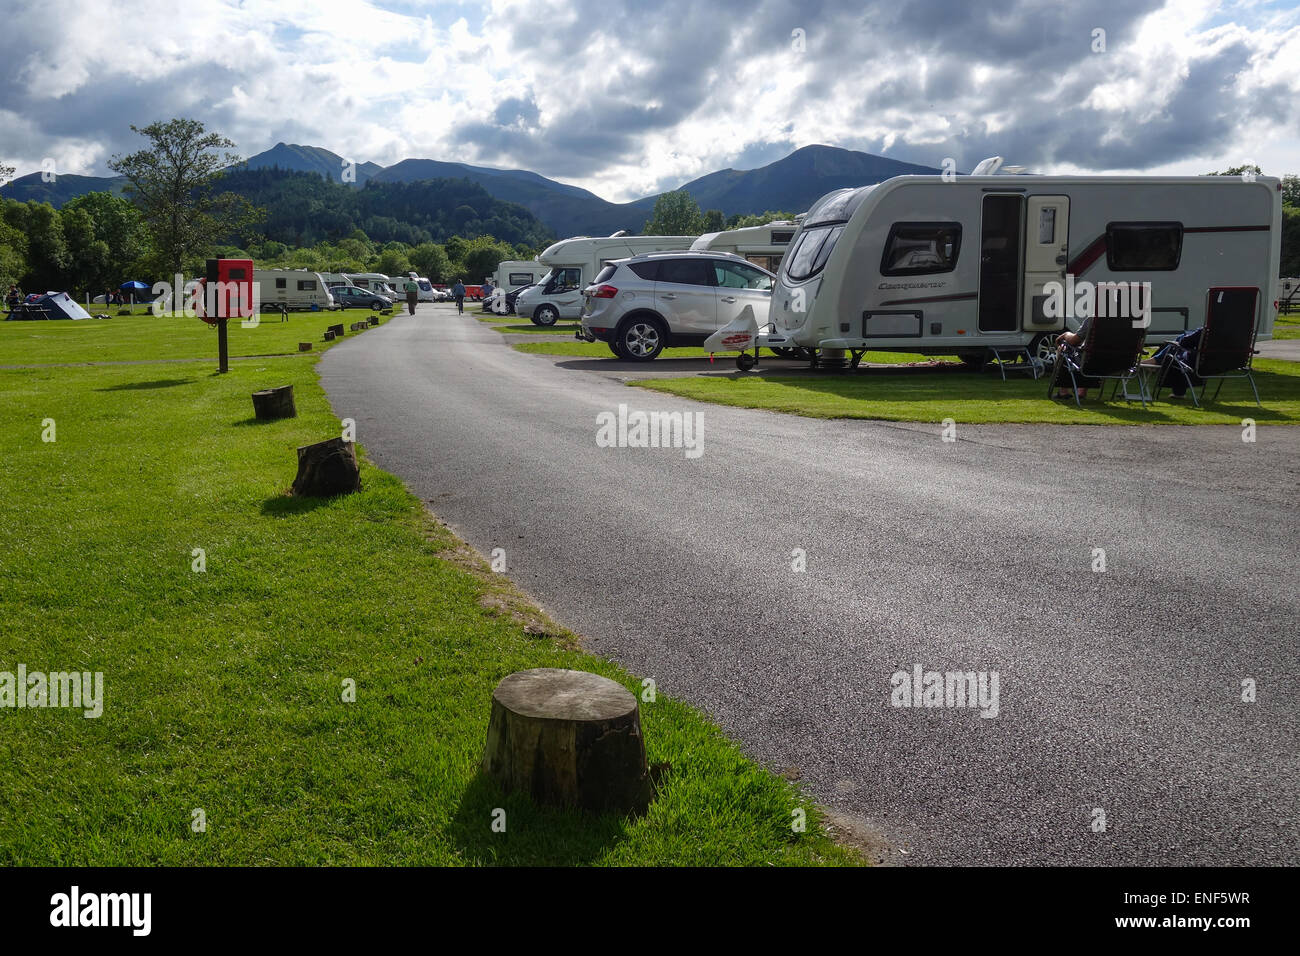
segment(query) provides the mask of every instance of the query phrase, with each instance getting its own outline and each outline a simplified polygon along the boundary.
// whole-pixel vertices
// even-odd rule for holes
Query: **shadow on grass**
[[[249,418],[230,423],[235,427],[243,427],[276,424],[293,421],[293,418],[265,419],[259,419],[254,416]]]
[[[480,771],[467,787],[449,827],[450,836],[467,862],[478,865],[534,865],[567,866],[591,863],[612,846],[627,838],[627,819],[615,814],[596,814],[538,806],[523,794],[505,795],[495,781]],[[495,810],[505,810],[505,832],[493,832]]]
[[[319,508],[331,504],[332,498],[300,497],[286,493],[265,499],[260,509],[262,515],[270,517],[285,517],[309,513]]]
[[[95,390],[101,392],[110,392],[132,390],[144,390],[168,388],[194,383],[195,379],[165,379],[143,382],[125,383]]]

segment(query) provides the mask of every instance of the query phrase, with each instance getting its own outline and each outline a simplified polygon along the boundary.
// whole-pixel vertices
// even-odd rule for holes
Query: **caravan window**
[[[957,223],[895,223],[891,228],[882,257],[880,272],[884,275],[909,275],[943,273],[954,270],[958,257],[961,238],[961,225]]]
[[[275,289],[287,289],[287,279],[281,277],[275,278]]]
[[[299,291],[315,291],[317,287],[315,280],[298,280],[297,287]]]
[[[1148,222],[1118,223],[1112,222],[1107,225],[1107,259],[1109,271],[1171,271],[1177,269],[1180,261],[1184,226],[1177,222]]]
[[[530,285],[533,281],[533,275],[530,273],[524,273],[517,272],[513,273],[509,273],[507,284],[512,287],[522,285]]]
[[[844,228],[844,224],[809,227],[803,231],[786,257],[786,277],[796,281],[806,280],[819,272],[824,266]]]

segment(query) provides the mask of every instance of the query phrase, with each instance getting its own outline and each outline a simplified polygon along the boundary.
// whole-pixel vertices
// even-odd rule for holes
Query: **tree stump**
[[[341,438],[333,438],[326,441],[297,448],[298,472],[291,489],[294,495],[304,497],[328,497],[355,492],[360,489],[359,469],[353,443],[345,441]]]
[[[644,812],[652,796],[637,700],[624,686],[596,674],[566,669],[540,668],[513,673],[501,681],[495,690],[482,769],[507,791],[524,791],[537,803],[579,808],[593,811]]]
[[[296,408],[294,400],[292,384],[258,391],[251,394],[257,420],[271,420],[296,417]]]
[[[312,342],[299,342],[298,347],[300,352],[310,351],[312,348]]]
[[[326,330],[323,335],[324,341],[333,341],[335,338],[335,333],[331,330]]]
[[[337,337],[344,337],[345,333],[343,324],[339,324],[328,326],[328,331],[332,332]]]
[[[369,317],[369,325],[373,327],[379,325],[380,320],[378,315],[373,315]]]

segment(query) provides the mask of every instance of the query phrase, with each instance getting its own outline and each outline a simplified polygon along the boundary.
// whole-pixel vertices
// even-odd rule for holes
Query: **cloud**
[[[195,117],[235,140],[246,156],[282,141],[321,145],[350,158],[387,164],[413,156],[526,168],[624,202],[723,168],[758,166],[802,145],[823,142],[936,166],[950,156],[965,170],[992,153],[1040,172],[1201,171],[1254,158],[1273,174],[1294,170],[1300,135],[1300,12],[1256,0],[1112,0],[1067,6],[1052,0],[1011,0],[995,5],[946,0],[895,2],[724,0],[703,4],[690,0],[491,0],[427,5],[390,0],[188,0],[50,0],[36,8],[9,1],[0,15],[21,56],[0,58],[0,158],[26,173],[53,156],[62,172],[105,174],[107,158],[142,145],[127,127],[178,116]]]

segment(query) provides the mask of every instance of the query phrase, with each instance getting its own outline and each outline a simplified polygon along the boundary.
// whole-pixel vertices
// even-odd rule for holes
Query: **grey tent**
[[[31,296],[6,317],[10,320],[72,319],[90,319],[90,315],[65,292],[49,292],[39,296]]]

